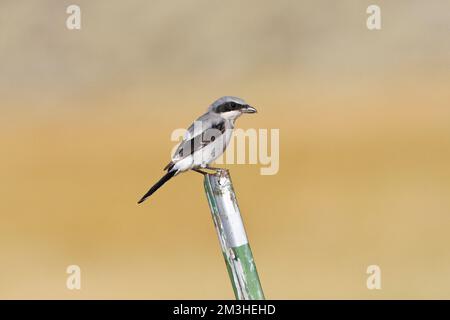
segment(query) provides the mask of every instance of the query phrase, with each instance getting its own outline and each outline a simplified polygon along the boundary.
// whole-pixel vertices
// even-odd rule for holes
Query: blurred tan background
[[[172,130],[186,127],[222,94],[242,97],[259,110],[257,115],[240,118],[238,128],[280,128],[280,172],[275,176],[260,176],[258,165],[229,165],[266,296],[273,299],[348,298],[450,298],[450,4],[447,0],[421,1],[183,1],[75,1],[82,9],[82,30],[69,32],[65,26],[67,1],[1,1],[0,6],[0,181],[0,298],[45,298],[233,299],[232,292],[199,175],[189,172],[170,182],[141,207],[135,202],[161,175],[175,142],[169,141]],[[366,7],[374,3],[381,6],[382,30],[369,32],[366,27]],[[366,289],[366,268],[373,263],[382,269],[382,291]],[[81,291],[66,289],[66,268],[73,263],[82,267]]]

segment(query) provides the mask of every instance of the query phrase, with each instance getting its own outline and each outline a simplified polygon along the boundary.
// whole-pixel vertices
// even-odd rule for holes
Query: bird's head
[[[229,120],[235,120],[241,115],[245,113],[256,113],[257,111],[256,109],[249,105],[243,100],[239,98],[230,96],[225,96],[220,98],[210,105],[208,111],[219,114],[222,117]]]

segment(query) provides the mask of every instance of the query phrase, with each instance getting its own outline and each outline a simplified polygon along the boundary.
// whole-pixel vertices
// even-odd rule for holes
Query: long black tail
[[[173,170],[165,174],[156,184],[152,186],[148,192],[138,201],[138,204],[142,203],[162,186],[176,174],[177,170]]]

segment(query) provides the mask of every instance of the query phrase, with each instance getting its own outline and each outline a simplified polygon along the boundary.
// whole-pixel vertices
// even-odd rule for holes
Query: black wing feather
[[[201,133],[195,136],[190,139],[183,141],[177,149],[173,159],[177,161],[181,160],[190,155],[214,141],[218,136],[214,133],[219,132],[222,136],[226,130],[225,121],[219,121],[211,125],[212,126]]]

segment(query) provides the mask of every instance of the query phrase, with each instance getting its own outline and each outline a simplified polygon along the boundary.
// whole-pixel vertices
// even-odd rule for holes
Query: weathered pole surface
[[[224,169],[220,169],[214,174],[206,174],[204,180],[204,185],[215,226],[219,239],[228,272],[232,285],[237,300],[263,300],[264,296],[250,246],[246,234],[234,191],[229,171]]]

